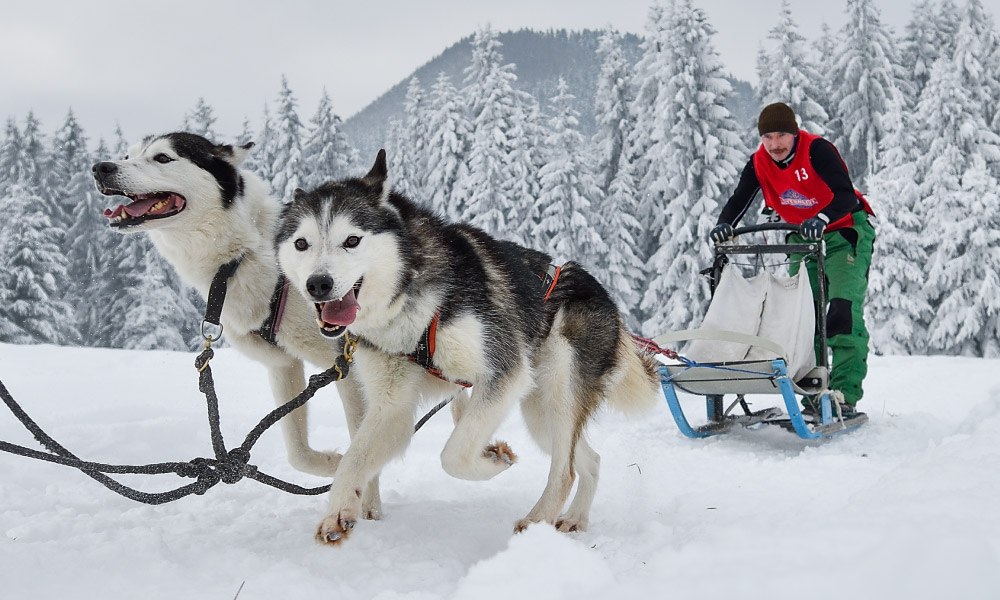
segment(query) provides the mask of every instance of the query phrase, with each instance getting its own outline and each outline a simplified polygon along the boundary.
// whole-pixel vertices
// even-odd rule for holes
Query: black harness
[[[246,255],[241,254],[229,262],[221,266],[213,278],[206,303],[206,309],[203,325],[206,322],[221,328],[221,314],[227,292],[229,280],[236,272]],[[264,341],[273,346],[277,346],[276,338],[284,310],[289,288],[289,282],[283,274],[279,274],[278,280],[271,297],[269,312],[262,325],[256,330],[251,332],[261,337]]]
[[[435,352],[436,334],[440,321],[440,309],[438,309],[418,342],[415,350],[404,356],[414,363],[420,366],[432,375],[440,379],[451,382],[466,388],[472,387],[473,383],[463,380],[452,380],[444,377],[441,369],[434,365],[433,358]],[[547,302],[558,281],[562,267],[550,264],[545,274],[540,276],[545,292],[543,302]]]

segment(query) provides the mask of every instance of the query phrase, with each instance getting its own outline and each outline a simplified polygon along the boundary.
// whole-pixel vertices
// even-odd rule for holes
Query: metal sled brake
[[[804,264],[798,277],[799,311],[793,305],[779,304],[777,309],[767,306],[767,292],[760,298],[730,298],[720,301],[719,287],[731,255],[751,255],[759,258],[773,254],[803,253],[815,261],[820,278],[824,273],[824,245],[822,241],[802,244],[745,244],[734,242],[716,245],[714,262],[710,272],[713,300],[702,328],[668,333],[653,340],[661,346],[682,341],[694,340],[677,363],[660,365],[661,384],[672,415],[682,433],[690,438],[702,438],[727,432],[737,425],[754,428],[766,425],[777,425],[795,433],[803,439],[818,439],[857,428],[868,420],[864,413],[843,414],[833,395],[828,389],[829,361],[826,342],[825,291],[820,285],[819,297],[814,299],[806,277]],[[705,396],[708,422],[698,426],[691,425],[682,407],[677,391]],[[728,307],[759,315],[760,321],[737,318],[735,324],[744,331],[715,326]],[[797,231],[797,227],[782,223],[768,223],[735,229],[737,236],[772,231]],[[776,395],[782,396],[782,405],[752,411],[746,395]],[[799,395],[818,398],[818,414],[805,416],[799,406]],[[728,356],[730,360],[700,360],[690,354],[696,342],[702,355]],[[822,365],[816,366],[812,340],[814,332],[819,336]],[[741,290],[740,283],[726,288],[728,296]],[[735,400],[725,405],[725,395],[735,395]],[[771,325],[763,323],[770,313]],[[782,320],[790,323],[786,332]],[[798,324],[802,331],[790,331]],[[774,337],[782,338],[783,343],[775,342]]]

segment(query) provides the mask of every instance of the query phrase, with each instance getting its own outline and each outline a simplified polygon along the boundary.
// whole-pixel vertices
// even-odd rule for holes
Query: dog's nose
[[[331,277],[325,274],[310,276],[306,283],[306,287],[309,294],[315,299],[321,301],[328,300],[327,296],[333,288],[333,281]]]
[[[114,162],[98,162],[91,168],[95,176],[105,176],[113,174],[117,171],[118,167]]]

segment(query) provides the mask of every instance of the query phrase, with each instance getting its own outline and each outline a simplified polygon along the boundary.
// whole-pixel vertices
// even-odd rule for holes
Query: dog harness
[[[228,285],[228,281],[236,272],[245,256],[241,254],[229,262],[221,266],[213,278],[206,303],[205,322],[221,327],[220,320]],[[284,311],[289,288],[289,283],[284,274],[280,274],[271,298],[269,313],[260,328],[251,332],[261,337],[264,341],[273,346],[277,346],[276,338]]]
[[[442,380],[451,382],[466,388],[472,387],[473,383],[463,380],[451,380],[443,376],[442,370],[433,364],[436,341],[436,335],[440,320],[440,307],[436,312],[429,325],[421,337],[414,352],[405,355],[410,361],[422,367],[430,374]],[[547,302],[553,291],[559,278],[562,267],[550,264],[546,272],[541,278],[545,292],[542,302]]]

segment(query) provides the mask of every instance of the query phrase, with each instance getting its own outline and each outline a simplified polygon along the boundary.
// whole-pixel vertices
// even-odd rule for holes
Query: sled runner
[[[797,244],[779,243],[743,243],[739,236],[756,235],[755,240],[767,232],[777,232],[780,237],[799,227],[780,222],[736,228],[734,240],[715,246],[715,261],[706,272],[711,280],[712,300],[701,328],[663,334],[652,341],[659,346],[684,341],[690,342],[674,364],[665,364],[660,367],[661,382],[668,406],[680,430],[688,437],[701,438],[728,432],[736,425],[755,428],[767,424],[780,426],[805,439],[819,439],[856,428],[868,421],[866,414],[845,409],[827,387],[830,369],[826,339],[825,290],[820,286],[819,297],[814,299],[804,264],[795,277],[775,274],[775,267],[788,264],[777,256],[800,254],[816,262],[820,282],[824,280],[824,241]],[[678,391],[706,397],[707,423],[693,427],[681,406]],[[781,395],[783,405],[752,410],[747,396]],[[811,398],[811,410],[803,412],[799,404],[799,396]],[[821,364],[817,366],[813,335],[819,336]],[[736,257],[751,258],[752,263],[740,262]],[[756,271],[752,277],[744,277],[743,271]],[[726,406],[726,395],[736,395]]]

